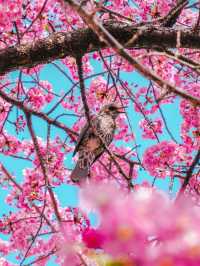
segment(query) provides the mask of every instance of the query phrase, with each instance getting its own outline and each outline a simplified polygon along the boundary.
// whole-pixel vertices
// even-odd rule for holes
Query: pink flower
[[[28,97],[27,103],[30,105],[31,105],[36,109],[41,109],[46,104],[51,102],[53,98],[52,89],[52,85],[47,81],[40,81],[39,85],[34,87],[31,87],[27,93]]]
[[[163,178],[167,176],[172,176],[173,174],[173,165],[174,163],[186,161],[190,157],[187,157],[185,147],[182,146],[175,143],[171,141],[164,141],[152,146],[145,151],[143,159],[143,163],[145,167],[149,172],[152,176]]]
[[[82,189],[81,203],[84,208],[95,208],[100,218],[100,226],[96,229],[87,228],[83,235],[83,240],[88,248],[100,248],[106,253],[110,255],[114,258],[126,258],[128,261],[137,262],[144,266],[155,265],[166,265],[163,263],[172,262],[176,265],[184,266],[187,265],[197,265],[200,261],[200,232],[199,227],[200,217],[199,210],[193,206],[189,200],[183,199],[176,203],[172,202],[165,194],[149,188],[145,188],[139,189],[133,193],[125,193],[112,184],[93,184]]]
[[[143,137],[145,139],[156,139],[157,134],[161,134],[162,132],[163,127],[162,120],[158,118],[153,121],[149,121],[146,119],[141,120],[139,124],[140,126],[143,130],[142,138]]]
[[[86,228],[83,232],[82,234],[82,238],[84,242],[88,248],[92,248],[96,249],[101,248],[104,241],[104,239],[102,233],[97,229],[90,228]]]

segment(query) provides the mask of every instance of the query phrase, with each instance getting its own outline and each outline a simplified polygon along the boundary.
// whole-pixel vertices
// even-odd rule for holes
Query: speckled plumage
[[[97,116],[93,118],[90,122],[90,127],[87,123],[81,131],[80,136],[75,149],[74,154],[78,151],[79,157],[77,163],[74,169],[71,174],[71,178],[74,182],[78,182],[82,179],[87,177],[90,167],[94,162],[105,150],[105,146],[109,146],[113,139],[114,134],[116,127],[115,120],[119,113],[121,113],[118,106],[114,104],[110,104],[103,107],[97,115]]]

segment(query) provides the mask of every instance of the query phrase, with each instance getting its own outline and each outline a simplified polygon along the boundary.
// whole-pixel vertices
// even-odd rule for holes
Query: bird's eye
[[[112,106],[111,107],[110,105],[109,110],[112,111],[116,110],[116,108]]]

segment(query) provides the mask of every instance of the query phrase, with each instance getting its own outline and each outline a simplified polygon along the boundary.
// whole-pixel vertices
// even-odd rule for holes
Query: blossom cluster
[[[83,231],[82,236],[83,241],[88,249],[95,249],[94,261],[101,257],[103,262],[102,250],[108,255],[104,260],[106,261],[105,265],[140,265],[166,265],[175,266],[198,265],[200,262],[200,232],[199,227],[200,217],[198,207],[194,207],[190,201],[183,198],[176,202],[169,199],[167,195],[162,192],[149,188],[141,188],[135,192],[127,194],[125,191],[121,191],[116,187],[110,184],[95,184],[95,183],[84,188],[81,199],[81,205],[84,210],[95,210],[99,219],[99,226],[95,228],[88,227]]]

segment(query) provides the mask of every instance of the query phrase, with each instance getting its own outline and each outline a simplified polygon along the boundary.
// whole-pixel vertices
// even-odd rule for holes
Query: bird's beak
[[[119,112],[117,113],[126,113],[125,110],[125,109],[129,107],[127,106],[120,106],[117,111]]]

